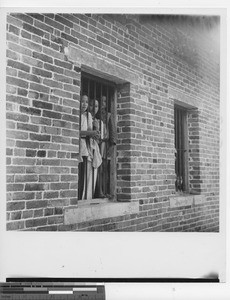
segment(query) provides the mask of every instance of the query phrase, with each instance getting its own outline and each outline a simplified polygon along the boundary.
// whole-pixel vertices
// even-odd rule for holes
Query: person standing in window
[[[99,138],[95,138],[92,142],[92,146],[94,153],[93,158],[94,172],[93,176],[94,182],[94,192],[95,190],[94,196],[97,198],[103,198],[104,196],[102,192],[101,185],[99,184],[98,175],[97,177],[98,172],[98,168],[101,164],[102,162],[102,158],[100,152],[99,145],[101,141],[101,136],[100,131],[102,127],[102,122],[99,118],[98,114],[99,110],[99,101],[95,99],[91,99],[89,103],[89,110],[92,116],[93,120],[93,130],[96,130],[99,134]]]
[[[110,195],[110,165],[111,155],[113,148],[114,145],[116,145],[116,135],[115,126],[114,122],[113,117],[109,111],[108,112],[107,100],[106,96],[102,96],[101,101],[101,108],[100,117],[102,121],[101,132],[101,137],[102,141],[101,146],[102,166],[100,168],[100,182],[101,180],[102,190],[103,194],[108,196],[112,198],[113,196],[114,195]]]
[[[81,101],[81,116],[80,139],[80,153],[79,157],[80,161],[79,166],[79,199],[85,199],[89,200],[92,199],[95,187],[94,176],[93,169],[98,168],[101,163],[100,158],[101,160],[100,152],[95,162],[94,156],[95,154],[95,139],[99,139],[99,134],[97,130],[93,130],[93,122],[91,113],[88,110],[88,96],[83,94]]]

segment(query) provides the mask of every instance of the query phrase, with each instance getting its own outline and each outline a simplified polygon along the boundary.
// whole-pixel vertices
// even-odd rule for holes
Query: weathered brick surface
[[[218,231],[219,197],[219,64],[212,40],[205,32],[193,27],[189,22],[185,24],[175,21],[172,25],[165,19],[134,15],[28,14],[13,14],[7,15],[7,65],[6,75],[7,160],[7,205],[8,219],[7,230],[80,230],[103,231]],[[117,154],[117,201],[139,201],[141,211],[137,214],[67,226],[63,225],[63,208],[77,203],[79,124],[79,108],[81,73],[81,65],[72,63],[64,54],[64,47],[73,46],[92,56],[92,69],[96,58],[102,58],[101,68],[106,74],[105,63],[110,63],[114,70],[118,68],[117,74],[128,71],[135,75],[136,81],[117,85],[117,129],[118,133]],[[172,88],[197,102],[200,107],[189,112],[188,121],[189,155],[189,177],[190,189],[205,196],[205,202],[199,205],[188,207],[170,208],[168,197],[174,192],[174,100],[185,101],[170,95]]]

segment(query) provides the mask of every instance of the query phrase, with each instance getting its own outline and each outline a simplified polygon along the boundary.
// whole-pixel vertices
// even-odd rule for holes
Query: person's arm
[[[87,137],[92,137],[93,138],[98,136],[98,131],[94,130],[88,130],[86,131],[80,131],[80,137],[83,138],[89,136]]]
[[[93,127],[93,123],[92,116],[90,112],[87,112],[87,130],[80,130],[80,136],[81,138],[85,138],[88,137],[93,138],[95,139],[99,137],[99,135],[97,131],[92,128]]]

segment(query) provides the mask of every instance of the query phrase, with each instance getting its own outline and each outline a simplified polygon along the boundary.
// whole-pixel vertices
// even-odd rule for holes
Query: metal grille
[[[174,110],[175,132],[175,170],[176,176],[175,187],[176,191],[186,191],[187,187],[187,113],[186,109],[183,108],[175,105]]]
[[[100,152],[102,159],[102,165],[98,168],[96,178],[95,177],[95,173],[96,172],[92,171],[92,199],[101,198],[106,198],[110,196],[110,182],[111,178],[110,173],[110,166],[111,168],[110,159],[111,159],[108,154],[109,146],[108,142],[109,129],[108,127],[109,119],[112,115],[111,113],[113,109],[113,103],[115,92],[115,85],[110,82],[93,76],[88,74],[83,73],[81,83],[81,100],[83,95],[87,95],[89,103],[93,103],[93,108],[91,104],[91,113],[93,120],[93,125],[95,124],[95,119],[99,125],[99,131],[100,139],[97,141],[99,146]],[[87,165],[86,158],[84,158],[83,163],[79,165],[78,199],[81,200],[87,199],[88,181],[83,179],[87,177]],[[95,115],[95,100],[97,100],[99,105],[98,111]],[[88,105],[88,113],[90,109]],[[97,129],[93,126],[93,130]],[[81,123],[81,116],[80,118],[80,125]]]

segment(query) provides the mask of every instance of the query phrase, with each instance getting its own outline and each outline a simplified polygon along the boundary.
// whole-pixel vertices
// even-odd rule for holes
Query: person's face
[[[88,106],[88,96],[84,95],[82,98],[81,105],[81,112],[83,113],[87,110]]]
[[[102,103],[101,101],[102,105],[102,109],[105,109],[107,105],[106,98],[105,96],[102,96]]]
[[[89,105],[89,109],[92,115],[96,115],[98,111],[99,107],[99,104],[97,100],[93,101],[91,101]]]

